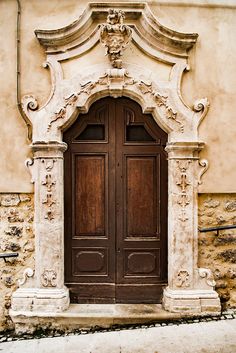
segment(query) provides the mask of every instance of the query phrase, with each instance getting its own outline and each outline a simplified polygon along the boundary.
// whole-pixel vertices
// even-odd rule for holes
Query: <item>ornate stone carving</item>
[[[145,82],[141,80],[137,84],[138,87],[142,94],[151,94],[153,97],[155,102],[158,107],[162,107],[162,105],[165,109],[165,115],[167,119],[172,120],[179,124],[179,128],[180,132],[184,133],[184,127],[183,123],[179,120],[177,119],[178,113],[173,110],[168,103],[168,97],[169,96],[158,93],[151,82]]]
[[[208,99],[206,98],[201,98],[203,99],[196,100],[194,103],[193,108],[195,112],[198,112],[203,111],[209,108],[210,105]]]
[[[189,204],[190,203],[190,199],[188,195],[184,193],[180,194],[178,197],[178,201],[177,201],[179,205],[183,208]]]
[[[36,98],[32,95],[25,95],[22,99],[22,105],[24,110],[26,110],[25,113],[27,113],[27,109],[34,111],[38,109],[38,102]]]
[[[42,163],[44,163],[46,171],[48,172],[52,170],[55,162],[56,162],[56,159],[42,159]]]
[[[201,113],[200,119],[199,123],[204,118],[208,111],[210,106],[210,104],[207,98],[203,98],[198,100],[197,100],[194,102],[193,109],[196,113]]]
[[[182,194],[183,193],[186,193],[187,186],[191,184],[191,183],[189,180],[186,172],[189,166],[190,161],[188,160],[177,160],[177,164],[179,169],[181,173],[177,178],[176,183],[181,189]]]
[[[178,118],[178,114],[170,105],[168,101],[168,95],[159,92],[156,87],[154,87],[153,83],[149,81],[137,80],[130,76],[126,69],[122,69],[112,68],[114,69],[109,69],[102,75],[98,79],[93,81],[89,80],[85,83],[80,85],[79,91],[70,93],[68,96],[64,97],[64,105],[59,108],[57,112],[55,112],[48,125],[48,132],[51,128],[53,123],[60,119],[66,119],[67,115],[67,109],[70,105],[72,107],[78,105],[79,96],[83,93],[87,95],[91,95],[91,91],[99,92],[99,86],[107,86],[110,92],[110,96],[117,97],[122,96],[124,87],[135,85],[144,95],[149,94],[153,100],[154,104],[161,109],[163,106],[163,112],[166,119],[171,120],[178,124],[180,129],[178,129],[182,134],[184,131],[184,125],[182,121]]]
[[[140,90],[143,94],[152,93],[153,93],[153,89],[152,84],[151,82],[145,82],[141,80],[137,85]]]
[[[55,112],[53,117],[51,119],[50,123],[48,125],[47,131],[49,131],[52,125],[52,123],[60,119],[64,119],[66,114],[66,106],[69,104],[67,104],[62,108],[61,108],[56,112]]]
[[[88,95],[91,93],[91,92],[95,87],[98,82],[89,81],[85,83],[80,85],[80,89],[75,93],[73,93],[66,97],[64,97],[64,100],[65,104],[56,111],[52,117],[51,120],[48,125],[47,131],[49,131],[51,128],[53,123],[58,120],[60,119],[64,119],[66,117],[67,107],[70,106],[74,106],[76,103],[80,94],[84,93]]]
[[[46,204],[50,209],[52,205],[56,203],[54,199],[53,200],[53,195],[52,193],[48,193],[47,192],[46,197],[43,201],[43,204]]]
[[[52,191],[52,187],[57,183],[55,182],[57,181],[53,180],[51,173],[49,173],[45,175],[45,179],[46,180],[42,181],[42,185],[45,185],[47,187],[47,191],[50,192]]]
[[[120,10],[109,9],[107,19],[107,23],[102,25],[100,33],[100,38],[102,45],[106,47],[106,54],[109,58],[113,67],[116,68],[122,68],[122,61],[121,57],[125,48],[126,48],[129,43],[131,39],[132,32],[129,26],[123,24],[125,16],[124,12]]]
[[[45,287],[56,287],[56,283],[57,275],[55,271],[56,270],[50,269],[45,269],[41,277],[42,279],[42,285]]]
[[[209,166],[208,160],[204,159],[200,159],[202,160],[199,160],[199,166],[202,167],[201,171],[200,171],[198,179],[198,183],[199,185],[202,184],[202,180],[201,179],[204,173],[208,170]]]
[[[199,275],[201,278],[205,278],[206,280],[207,285],[211,287],[213,287],[217,284],[216,283],[214,279],[213,275],[210,269],[202,268],[200,268],[198,269]]]
[[[154,95],[155,101],[158,107],[163,106],[163,105],[166,106],[168,96],[162,95],[158,94],[160,93],[155,93]]]
[[[177,118],[177,112],[174,112],[172,108],[168,106],[166,106],[166,115],[167,119],[170,119],[174,121],[180,125],[180,131],[183,132],[184,130],[184,126]]]
[[[31,176],[31,183],[34,183],[35,182],[34,167],[34,160],[30,158],[29,158],[25,160],[25,165],[29,171],[29,172]]]
[[[177,275],[176,282],[176,286],[179,287],[189,287],[190,285],[190,276],[187,270],[180,270]]]
[[[54,220],[54,215],[52,206],[57,203],[53,196],[53,188],[56,184],[56,181],[53,179],[51,171],[52,171],[54,164],[57,161],[54,159],[42,159],[42,164],[43,162],[46,170],[45,178],[41,181],[42,185],[46,187],[46,195],[42,202],[46,209],[45,211],[46,215],[45,214],[45,219],[48,219],[50,222],[53,218]]]
[[[27,278],[32,277],[33,277],[34,273],[33,269],[29,268],[26,268],[23,273],[22,277],[23,278],[18,280],[18,284],[19,286],[23,286],[26,283],[27,279]]]
[[[191,161],[187,160],[177,160],[178,171],[179,169],[180,173],[177,174],[176,181],[176,185],[180,187],[181,193],[178,195],[177,202],[181,207],[181,210],[179,214],[179,219],[184,222],[189,218],[186,214],[186,207],[190,202],[190,198],[188,194],[187,193],[187,187],[192,184],[191,183],[189,179],[187,174],[187,170]]]

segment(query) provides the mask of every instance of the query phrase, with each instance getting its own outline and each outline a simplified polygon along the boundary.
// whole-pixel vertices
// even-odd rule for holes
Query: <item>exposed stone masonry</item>
[[[33,194],[0,194],[0,253],[18,252],[19,256],[16,258],[7,258],[5,263],[4,259],[0,259],[0,331],[7,329],[11,329],[13,324],[8,314],[11,302],[11,294],[17,287],[17,281],[22,278],[23,271],[27,267],[34,267],[34,249],[33,216]]]
[[[223,308],[226,307],[236,307],[236,229],[218,231],[220,232],[217,237],[216,232],[199,233],[199,266],[210,268],[213,272],[216,283],[216,289],[220,297]],[[199,228],[204,228],[227,225],[236,225],[236,194],[199,194]]]

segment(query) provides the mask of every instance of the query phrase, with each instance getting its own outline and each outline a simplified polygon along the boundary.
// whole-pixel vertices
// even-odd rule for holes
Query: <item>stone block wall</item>
[[[33,220],[33,194],[9,194],[0,194],[0,253],[17,252],[19,253],[19,257],[6,259],[6,263],[4,259],[0,259],[0,331],[13,328],[12,323],[8,315],[8,311],[11,303],[11,294],[17,287],[18,280],[22,278],[23,271],[27,267],[34,268],[34,243]]]
[[[199,233],[199,267],[206,267],[212,269],[216,283],[216,289],[219,294],[223,308],[236,307],[236,229],[221,230],[217,237],[216,232]],[[199,194],[199,228],[204,228],[227,225],[236,225],[236,194]]]

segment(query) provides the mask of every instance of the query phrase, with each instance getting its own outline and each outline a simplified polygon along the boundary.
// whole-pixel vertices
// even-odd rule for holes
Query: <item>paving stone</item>
[[[231,320],[223,320],[204,322],[202,320],[198,323],[175,325],[166,325],[161,328],[161,324],[157,323],[158,327],[154,327],[143,329],[124,329],[119,332],[115,331],[111,332],[88,333],[87,335],[71,335],[66,333],[63,337],[45,338],[20,341],[2,342],[0,348],[3,353],[86,353],[182,353],[232,353],[236,352],[236,319]],[[200,336],[200,340],[195,338]]]

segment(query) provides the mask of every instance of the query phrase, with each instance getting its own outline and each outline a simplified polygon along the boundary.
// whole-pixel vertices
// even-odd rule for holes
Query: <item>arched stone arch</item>
[[[48,53],[46,66],[50,66],[52,81],[52,90],[49,98],[45,105],[38,110],[36,99],[31,96],[24,97],[22,104],[25,113],[32,124],[32,139],[31,146],[34,156],[33,160],[28,160],[26,164],[30,169],[35,187],[35,230],[36,248],[34,276],[27,281],[13,294],[11,316],[18,327],[23,324],[30,328],[38,324],[37,316],[41,316],[47,322],[60,315],[69,308],[69,293],[64,284],[64,254],[63,235],[64,229],[63,202],[63,153],[66,149],[66,145],[63,141],[63,131],[73,124],[79,113],[86,112],[94,101],[107,96],[117,97],[126,96],[138,102],[141,106],[144,113],[151,113],[158,125],[168,133],[168,143],[166,149],[168,157],[169,198],[168,203],[168,285],[163,294],[163,308],[171,312],[177,312],[183,315],[190,314],[207,314],[220,312],[220,305],[218,296],[214,289],[214,282],[210,270],[198,268],[198,240],[197,197],[199,178],[205,171],[208,163],[199,161],[199,152],[205,145],[199,140],[198,127],[207,112],[209,105],[207,99],[198,100],[191,108],[184,104],[180,91],[180,84],[183,71],[187,69],[188,50],[193,46],[197,38],[197,34],[183,34],[165,28],[158,23],[145,3],[130,4],[122,3],[106,4],[91,4],[79,20],[59,31],[36,31],[37,37]],[[131,29],[133,43],[142,48],[146,55],[172,65],[169,81],[161,81],[154,72],[130,63],[123,63],[124,68],[115,66],[112,58],[112,68],[106,63],[86,68],[69,79],[64,80],[60,61],[85,53],[95,45],[99,39],[100,23],[105,20],[109,7],[121,8],[125,13]],[[86,23],[90,24],[86,38],[80,43],[78,39]],[[151,33],[156,35],[155,43],[150,44]],[[143,25],[146,29],[147,33],[145,39],[141,33]],[[120,65],[120,56],[115,59],[116,65]],[[153,18],[152,26],[148,19]],[[71,314],[64,314],[69,318]]]

